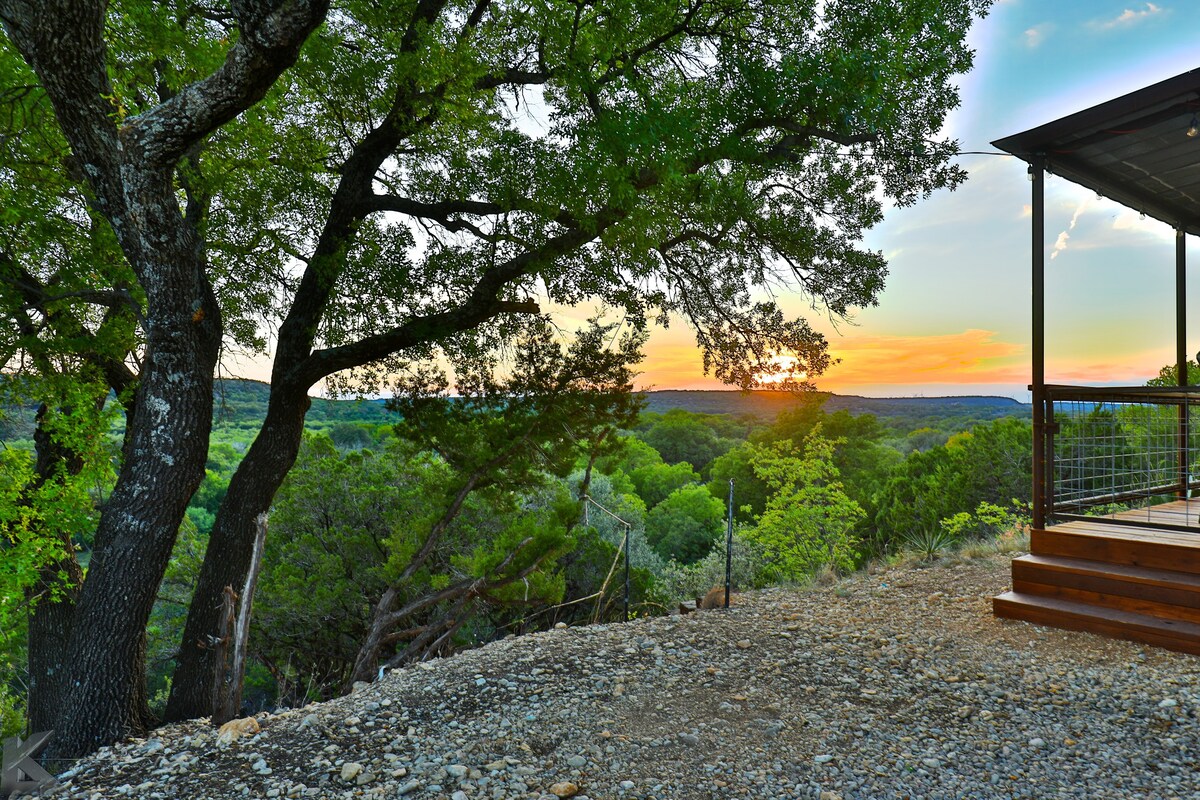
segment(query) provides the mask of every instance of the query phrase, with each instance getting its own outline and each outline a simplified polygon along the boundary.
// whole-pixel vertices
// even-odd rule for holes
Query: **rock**
[[[420,782],[414,779],[409,781],[402,785],[397,790],[397,795],[402,796],[415,790],[420,786]]]
[[[218,730],[217,741],[219,745],[228,745],[241,738],[259,733],[260,729],[258,722],[253,716],[229,721],[222,725]]]
[[[377,778],[373,773],[364,771],[359,774],[355,780],[356,784],[361,786],[372,782]]]
[[[569,626],[565,623],[563,622],[559,622],[554,625],[555,630],[556,629],[564,629],[568,627]]]
[[[568,765],[574,768],[583,768],[587,763],[587,759],[581,755],[573,755],[567,759]]]
[[[465,792],[461,790],[456,790],[451,796],[451,800],[469,800],[468,796]]]
[[[819,800],[842,800],[842,795],[835,791],[824,790],[820,792]]]
[[[575,796],[580,791],[580,787],[576,784],[570,781],[555,783],[549,787],[549,792],[559,798],[567,798]]]
[[[343,781],[350,781],[356,778],[359,774],[363,772],[363,766],[355,762],[345,762],[341,769],[340,774]]]
[[[743,639],[736,642],[736,646],[740,649],[748,649],[752,647],[753,643],[748,639]]]
[[[1158,705],[1159,708],[1172,708],[1177,706],[1178,704],[1176,700],[1172,698],[1166,698],[1159,702]]]
[[[825,764],[830,762],[834,760],[835,756],[831,754],[820,754],[813,758],[814,762],[818,764]]]
[[[634,781],[628,780],[622,780],[619,785],[622,790],[628,791],[634,789],[636,785]]]
[[[1029,740],[1029,746],[1035,748],[1040,748],[1044,746],[1046,741],[1039,737],[1035,737]]]
[[[468,773],[468,769],[465,765],[454,764],[446,767],[446,770],[448,774],[455,778],[461,779]]]

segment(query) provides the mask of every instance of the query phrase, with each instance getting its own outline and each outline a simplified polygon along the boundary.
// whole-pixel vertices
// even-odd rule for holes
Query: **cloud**
[[[1129,231],[1144,234],[1157,240],[1173,240],[1175,235],[1173,229],[1168,225],[1156,219],[1147,217],[1132,209],[1123,208],[1113,217],[1112,226],[1113,231]]]
[[[1052,23],[1044,22],[1029,28],[1023,32],[1023,38],[1025,46],[1031,49],[1036,48],[1042,44],[1055,27]]]
[[[1073,214],[1067,229],[1059,233],[1050,256],[1053,261],[1061,252],[1067,248],[1070,237],[1070,231],[1074,230],[1082,214],[1086,212],[1092,203],[1090,198],[1080,202]]]
[[[1120,28],[1126,28],[1140,23],[1151,17],[1159,15],[1167,11],[1161,6],[1147,2],[1143,9],[1137,10],[1126,8],[1116,17],[1111,19],[1094,21],[1088,24],[1094,29],[1104,31]]]
[[[830,338],[830,353],[841,361],[815,380],[820,389],[835,392],[867,386],[889,385],[906,386],[933,384],[1027,384],[1029,370],[1026,344],[998,341],[994,331],[970,329],[958,333],[931,335],[862,335]],[[714,389],[729,388],[713,378],[702,376],[700,354],[687,331],[676,331],[674,327],[668,332],[658,330],[647,348],[647,355],[637,382],[638,388],[677,389]]]

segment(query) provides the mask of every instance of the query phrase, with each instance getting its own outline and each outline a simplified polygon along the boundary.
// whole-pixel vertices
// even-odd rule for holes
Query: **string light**
[[[1186,134],[1189,138],[1193,138],[1200,134],[1200,118],[1194,113],[1192,117],[1188,128]]]

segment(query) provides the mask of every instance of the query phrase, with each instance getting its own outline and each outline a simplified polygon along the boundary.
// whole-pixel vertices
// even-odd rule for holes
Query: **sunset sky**
[[[963,155],[971,179],[955,192],[941,192],[912,208],[893,210],[867,238],[868,246],[885,252],[891,271],[878,307],[861,310],[848,326],[808,316],[829,338],[831,351],[842,360],[816,382],[822,390],[871,395],[1003,394],[1027,400],[1030,369],[1030,188],[1023,163],[1012,157]],[[992,151],[991,142],[1200,66],[1200,4],[1169,0],[1157,3],[1099,0],[1001,0],[971,34],[977,67],[961,81],[963,103],[948,122],[947,133],[960,141],[962,151]],[[1174,358],[1174,249],[1171,229],[1052,175],[1047,180],[1047,381],[1065,383],[1142,383]],[[652,337],[641,381],[656,388],[722,388],[703,376],[698,352],[685,326],[675,326]],[[1189,308],[1200,308],[1200,248],[1190,236]],[[1189,353],[1200,347],[1200,321],[1189,338]],[[796,299],[794,311],[807,312],[806,302]]]

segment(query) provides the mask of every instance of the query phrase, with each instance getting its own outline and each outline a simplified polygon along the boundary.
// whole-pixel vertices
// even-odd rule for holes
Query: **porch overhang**
[[[1034,165],[1039,158],[1048,171],[1188,233],[1200,234],[1200,116],[1200,69],[1196,69],[1023,132],[993,141],[994,146]],[[1197,135],[1187,135],[1195,121]]]

